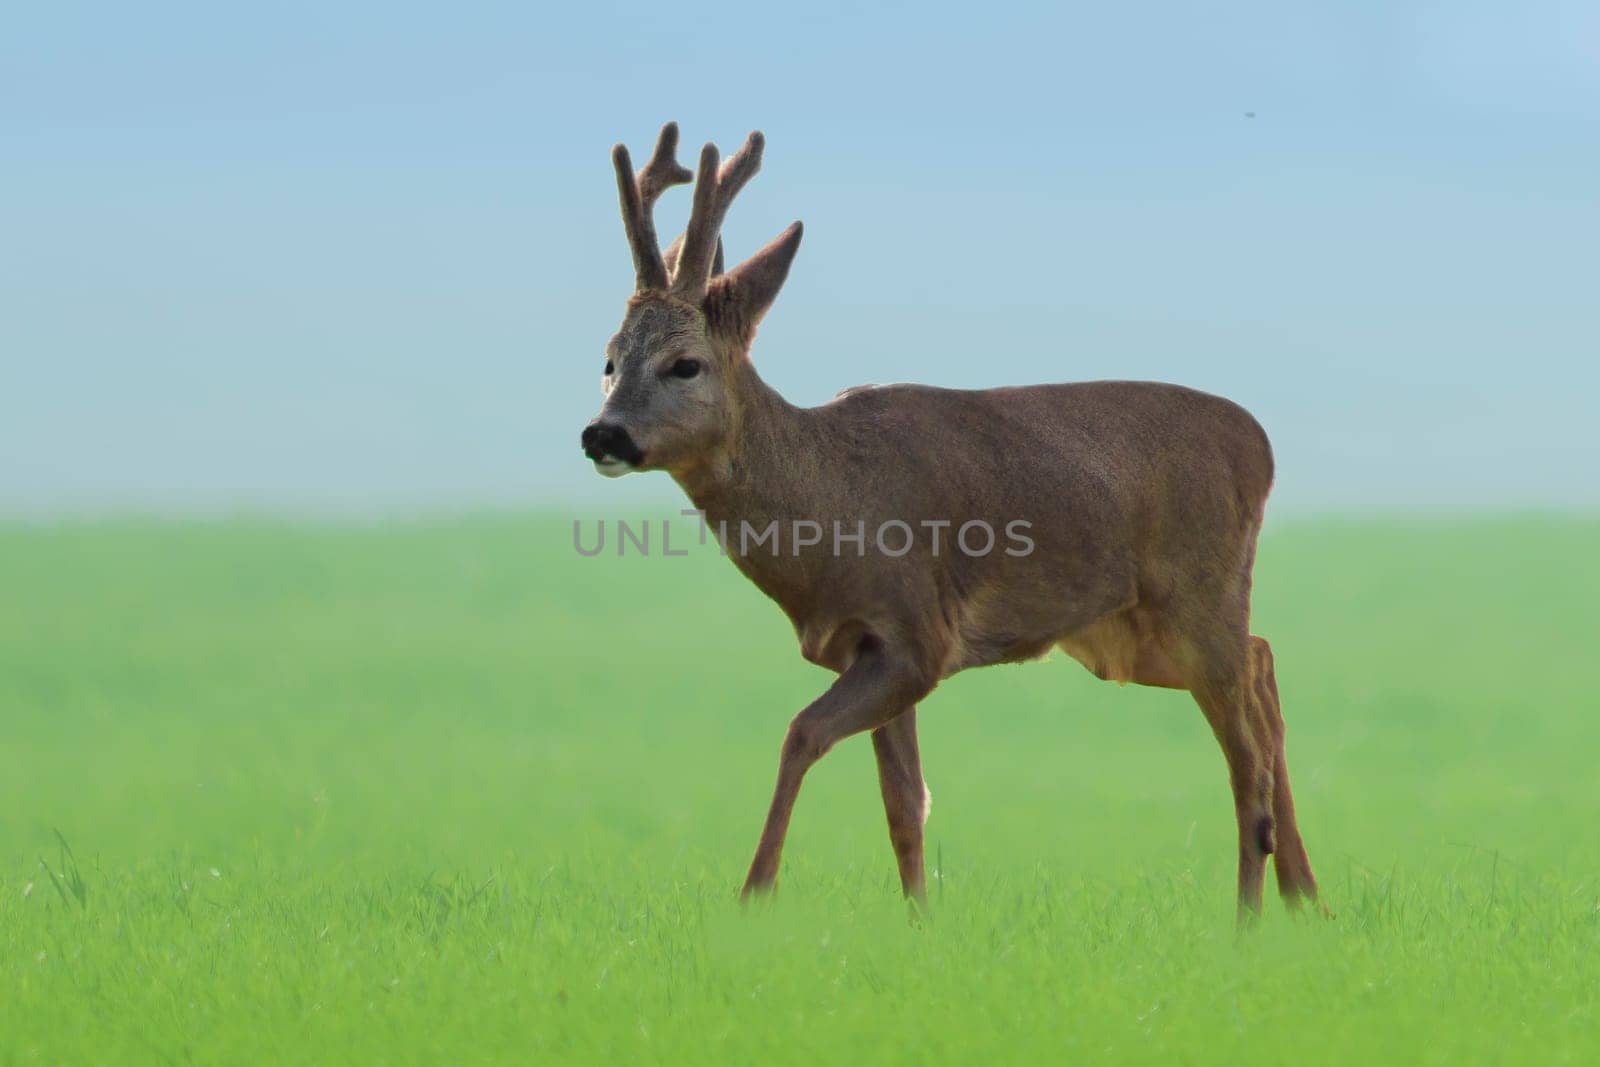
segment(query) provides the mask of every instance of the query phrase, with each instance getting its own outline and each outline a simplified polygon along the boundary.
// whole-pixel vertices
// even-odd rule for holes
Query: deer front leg
[[[924,862],[924,826],[928,814],[929,796],[922,776],[916,731],[915,707],[906,710],[873,732],[872,738],[891,841],[894,850],[905,895],[919,902],[926,901]]]
[[[802,779],[809,768],[837,742],[850,735],[884,725],[910,707],[933,687],[928,674],[916,667],[914,659],[880,645],[865,645],[856,659],[821,697],[801,711],[791,722],[783,744],[774,795],[742,895],[770,888],[776,880],[782,847]]]

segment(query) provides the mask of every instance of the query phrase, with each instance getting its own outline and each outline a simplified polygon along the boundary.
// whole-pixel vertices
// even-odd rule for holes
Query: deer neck
[[[827,464],[823,439],[812,413],[791,404],[760,378],[751,361],[743,358],[732,367],[729,433],[720,447],[696,465],[672,474],[691,500],[710,522],[768,521],[773,518],[810,518],[820,502],[821,477]]]

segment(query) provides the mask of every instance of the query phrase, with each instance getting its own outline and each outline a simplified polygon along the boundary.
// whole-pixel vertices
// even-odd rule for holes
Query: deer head
[[[606,398],[599,413],[582,432],[582,447],[600,473],[613,477],[636,470],[663,469],[680,473],[708,461],[723,448],[737,419],[754,331],[782,286],[802,237],[799,221],[732,270],[723,271],[720,229],[732,200],[759,168],[765,140],[759,132],[751,133],[741,148],[721,164],[716,147],[708,142],[700,155],[689,222],[683,235],[663,253],[658,245],[652,216],[655,202],[666,188],[691,181],[691,173],[676,162],[677,125],[669,122],[662,130],[651,159],[635,174],[626,148],[619,143],[613,150],[623,221],[635,264],[636,286],[619,329],[606,346],[602,389]]]

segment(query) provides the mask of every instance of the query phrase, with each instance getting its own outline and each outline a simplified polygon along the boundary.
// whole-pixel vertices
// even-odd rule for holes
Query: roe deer
[[[665,469],[711,525],[769,534],[752,549],[743,536],[726,546],[740,570],[788,613],[805,658],[838,674],[830,689],[792,718],[782,745],[776,787],[743,892],[771,888],[802,777],[837,741],[870,729],[893,848],[905,894],[924,899],[923,831],[929,803],[919,759],[914,706],[944,678],[971,667],[1036,658],[1059,646],[1101,678],[1191,691],[1226,756],[1238,827],[1238,903],[1241,916],[1259,911],[1266,856],[1274,855],[1279,891],[1292,907],[1318,893],[1294,814],[1272,651],[1248,626],[1254,549],[1274,469],[1269,441],[1251,414],[1227,400],[1169,384],[1113,381],[962,391],[907,384],[851,389],[817,409],[793,407],[762,381],[749,355],[756,328],[785,280],[802,235],[798,221],[739,265],[723,272],[720,228],[731,201],[760,165],[764,138],[756,132],[724,163],[710,143],[701,151],[687,231],[663,253],[653,230],[652,207],[665,188],[692,180],[676,162],[677,128],[668,123],[648,163],[636,174],[622,144],[612,155],[637,279],[620,329],[607,345],[601,413],[582,431],[582,449],[604,475]],[[977,552],[967,529],[984,527],[990,551]],[[876,551],[866,551],[866,531],[878,531]],[[1011,535],[1003,551],[994,544],[1000,527]],[[792,529],[792,544],[769,535]]]

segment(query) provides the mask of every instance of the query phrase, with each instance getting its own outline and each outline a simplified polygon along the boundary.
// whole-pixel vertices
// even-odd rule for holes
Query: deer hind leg
[[[922,776],[916,732],[915,708],[910,708],[873,732],[872,738],[891,842],[894,850],[904,894],[920,903],[926,900],[924,864],[924,827],[929,809],[929,795]]]
[[[1296,819],[1285,753],[1285,728],[1275,676],[1273,655],[1269,643],[1258,635],[1250,637],[1250,664],[1252,691],[1270,735],[1274,785],[1273,804],[1277,847],[1273,855],[1279,894],[1291,908],[1298,908],[1302,900],[1317,901],[1318,891]]]
[[[1271,733],[1254,696],[1248,645],[1228,640],[1225,647],[1213,649],[1200,662],[1190,689],[1218,740],[1227,762],[1238,824],[1238,908],[1241,921],[1260,912],[1266,858],[1276,847],[1274,765]]]

